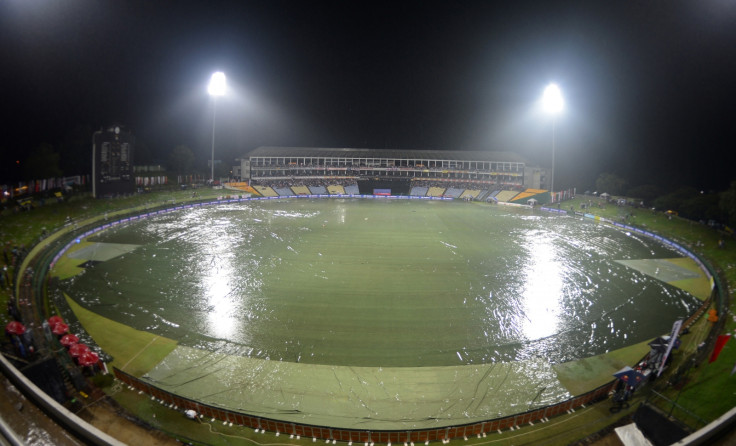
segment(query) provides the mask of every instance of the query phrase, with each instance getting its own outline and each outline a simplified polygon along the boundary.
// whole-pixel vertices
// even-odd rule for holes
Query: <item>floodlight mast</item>
[[[226,87],[226,77],[224,73],[219,71],[212,74],[208,87],[208,93],[213,99],[213,119],[212,140],[212,144],[211,151],[212,149],[211,168],[211,178],[212,184],[214,187],[214,159],[215,137],[216,102],[217,97],[225,95]]]
[[[552,164],[550,180],[550,189],[552,201],[554,203],[554,181],[555,159],[555,135],[556,117],[564,110],[564,100],[560,89],[556,84],[551,83],[544,90],[542,102],[546,112],[552,115]]]

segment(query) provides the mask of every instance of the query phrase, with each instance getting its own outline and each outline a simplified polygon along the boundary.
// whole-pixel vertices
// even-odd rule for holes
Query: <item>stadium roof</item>
[[[434,150],[399,150],[352,148],[323,148],[301,147],[282,147],[262,146],[246,154],[246,158],[255,157],[349,157],[372,158],[403,159],[440,160],[511,162],[525,163],[526,162],[520,155],[510,152],[476,151]]]

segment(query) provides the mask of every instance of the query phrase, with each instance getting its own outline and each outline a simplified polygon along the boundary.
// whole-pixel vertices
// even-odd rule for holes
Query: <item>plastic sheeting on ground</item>
[[[438,367],[354,367],[291,363],[229,355],[179,346],[142,379],[163,390],[216,407],[285,421],[345,428],[387,430],[424,428],[477,422],[522,412],[566,400],[571,396],[561,384],[549,363],[543,359],[507,363]]]
[[[626,446],[652,446],[652,444],[643,434],[638,428],[635,423],[631,423],[631,424],[615,428],[615,431],[620,441]]]

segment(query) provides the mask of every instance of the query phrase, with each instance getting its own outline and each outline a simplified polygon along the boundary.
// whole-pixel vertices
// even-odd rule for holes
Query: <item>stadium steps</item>
[[[309,189],[311,194],[318,195],[328,194],[327,193],[327,189],[323,186],[309,186],[308,189]]]
[[[342,185],[331,185],[327,187],[327,189],[328,193],[332,195],[343,195],[345,194],[345,190]]]

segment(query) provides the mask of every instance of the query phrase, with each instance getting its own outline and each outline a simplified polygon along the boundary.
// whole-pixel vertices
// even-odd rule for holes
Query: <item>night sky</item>
[[[225,71],[231,91],[216,102],[216,158],[229,162],[261,145],[284,146],[513,151],[540,165],[551,164],[552,118],[538,111],[538,102],[547,83],[556,82],[565,96],[566,110],[555,122],[556,186],[589,188],[602,171],[627,177],[631,184],[689,185],[702,189],[724,190],[736,175],[732,160],[736,142],[736,2],[725,0],[596,2],[344,1],[274,1],[254,2],[1,0],[0,5],[0,98],[3,114],[0,183],[18,179],[26,156],[41,143],[50,143],[61,153],[64,170],[83,169],[91,150],[91,131],[119,123],[136,134],[139,159],[164,162],[173,146],[187,144],[205,166],[211,150],[212,101],[205,91],[212,71]],[[71,141],[89,141],[82,155]]]

